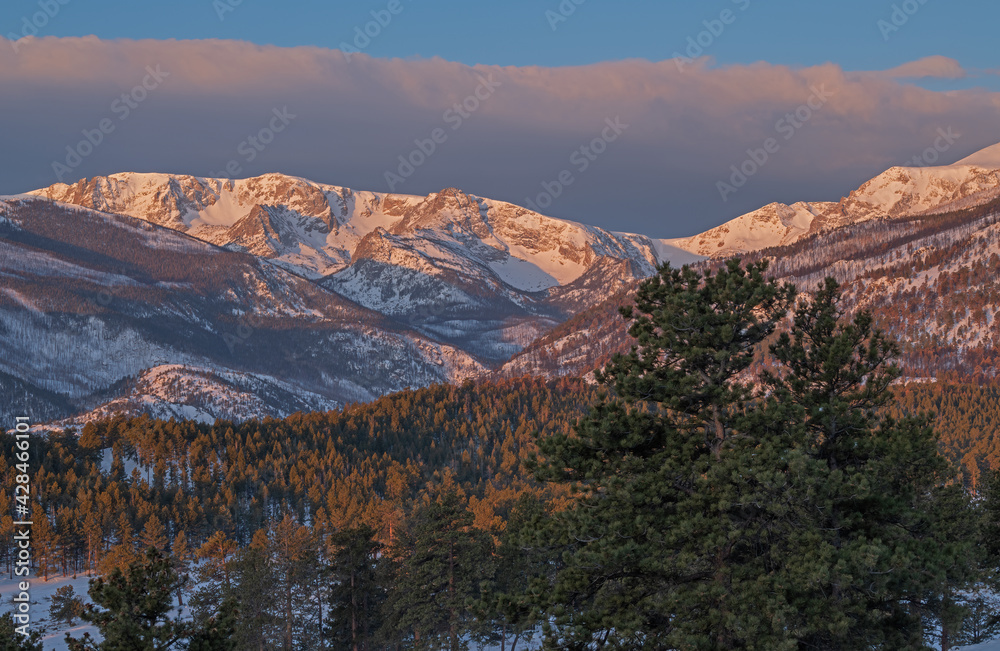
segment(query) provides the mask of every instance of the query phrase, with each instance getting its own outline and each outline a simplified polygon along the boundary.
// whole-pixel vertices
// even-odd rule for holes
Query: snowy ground
[[[69,632],[78,638],[88,631],[93,635],[97,632],[93,626],[85,626],[78,622],[76,626],[70,629],[65,628],[63,624],[56,624],[49,621],[50,597],[62,586],[71,585],[76,595],[86,597],[89,577],[85,575],[78,575],[76,579],[69,577],[54,577],[46,582],[37,577],[29,577],[30,582],[31,608],[30,612],[31,618],[30,630],[43,633],[43,646],[46,651],[66,651],[68,648],[64,640],[65,633]],[[18,591],[18,576],[13,581],[5,575],[0,580],[0,612],[11,612],[12,599]]]
[[[969,646],[957,647],[955,649],[961,649],[961,651],[1000,651],[1000,640],[995,640],[981,644]]]
[[[36,577],[30,577],[31,587],[31,630],[42,633],[44,651],[69,651],[64,636],[68,631],[76,638],[81,638],[86,631],[99,640],[96,628],[77,621],[75,627],[67,628],[61,623],[49,622],[50,599],[57,589],[66,585],[72,585],[76,596],[88,601],[87,596],[89,576],[80,575],[76,578],[68,577],[54,577],[46,582]],[[5,574],[0,580],[0,613],[11,611],[12,598],[17,592],[18,579],[11,580]],[[517,648],[526,650],[538,648],[538,644],[532,644],[522,637]],[[500,651],[500,645],[480,647],[477,651]],[[184,608],[181,612],[182,616],[189,616],[188,608]],[[988,651],[1000,651],[999,647],[988,647]],[[506,646],[509,650],[511,639]]]
[[[85,626],[78,622],[75,627],[67,629],[61,624],[49,623],[49,609],[50,599],[57,589],[66,585],[72,585],[77,596],[86,597],[89,577],[81,575],[74,579],[70,577],[57,577],[45,582],[39,578],[31,577],[31,611],[32,619],[31,630],[42,632],[44,651],[69,651],[64,639],[67,632],[78,638],[86,632],[90,632],[92,636],[96,634],[96,629],[91,626]],[[17,593],[17,582],[4,576],[0,581],[0,612],[9,611],[12,597]],[[982,644],[960,647],[956,647],[956,651],[1000,651],[1000,639]],[[536,649],[539,645],[523,639],[518,642],[518,649]],[[499,651],[499,645],[482,647],[478,651]]]

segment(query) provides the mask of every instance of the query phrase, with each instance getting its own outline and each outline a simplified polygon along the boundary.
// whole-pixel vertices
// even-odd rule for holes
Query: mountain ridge
[[[690,238],[659,239],[583,225],[449,188],[423,197],[357,191],[278,174],[235,180],[173,175],[122,173],[0,198],[0,278],[0,346],[8,360],[29,357],[38,336],[78,350],[65,365],[53,364],[54,350],[34,376],[29,365],[0,364],[1,383],[32,398],[39,414],[67,414],[68,405],[93,417],[115,410],[239,419],[368,399],[399,388],[496,375],[584,375],[628,342],[614,308],[663,261],[711,266],[734,254],[771,258],[776,275],[807,285],[819,275],[832,274],[847,283],[849,303],[893,314],[910,364],[934,341],[941,358],[984,367],[998,344],[1000,292],[985,269],[1000,277],[992,222],[1000,195],[1000,173],[983,165],[995,160],[999,144],[946,167],[891,167],[836,202],[773,203]],[[106,358],[134,349],[143,353],[122,367]],[[896,314],[896,305],[920,306],[924,320]],[[975,286],[956,286],[965,264],[974,270]],[[206,263],[182,265],[192,250],[204,251]],[[128,248],[136,247],[163,261],[166,271]],[[909,270],[923,278],[923,286],[899,282]],[[947,297],[924,306],[921,290]],[[169,345],[180,334],[193,340]]]

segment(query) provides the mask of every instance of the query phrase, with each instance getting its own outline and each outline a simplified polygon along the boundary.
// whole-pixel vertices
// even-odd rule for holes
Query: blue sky
[[[771,202],[835,201],[883,170],[919,158],[944,130],[959,134],[934,161],[947,164],[1000,140],[1000,62],[994,38],[1000,3],[977,0],[843,0],[716,0],[696,2],[581,0],[490,1],[367,0],[352,2],[233,0],[122,1],[118,0],[6,0],[0,12],[0,122],[0,193],[7,194],[124,170],[214,176],[235,158],[240,177],[277,171],[359,189],[424,194],[449,187],[524,205],[555,195],[543,211],[554,216],[668,238],[696,233]],[[484,74],[502,83],[426,162],[397,182],[401,162],[438,127],[451,128],[447,111],[476,90]],[[243,144],[284,106],[297,117],[289,129],[250,159]],[[630,127],[582,170],[579,150],[604,133],[605,120],[619,118]],[[737,168],[776,135],[782,146],[734,192],[725,191]],[[160,64],[171,74],[126,115],[117,101]],[[800,128],[789,130],[787,117],[821,89],[832,93]],[[90,149],[81,139],[107,120],[114,130],[78,162],[73,152]],[[676,53],[709,57],[689,64],[671,59]],[[336,51],[344,43],[361,48],[361,57]],[[553,184],[567,170],[575,182],[562,188]],[[13,40],[29,32],[45,38]]]
[[[438,57],[470,64],[565,66],[631,58],[662,60],[672,57],[724,10],[732,9],[740,16],[706,51],[721,63],[746,63],[757,61],[798,66],[835,62],[850,70],[885,69],[929,55],[942,55],[957,59],[968,69],[1000,67],[996,57],[995,32],[1000,6],[991,0],[840,0],[836,2],[808,0],[713,0],[709,1],[587,0],[576,6],[576,0],[400,0],[403,11],[365,51],[375,57]],[[66,3],[41,31],[40,35],[71,36],[96,35],[102,38],[202,39],[221,38],[284,46],[309,45],[334,48],[354,38],[354,29],[371,20],[370,12],[384,10],[389,0],[334,2],[319,0],[174,0],[170,2],[138,2],[134,0],[46,0]],[[0,14],[0,27],[5,35],[22,31],[24,17],[39,11],[39,0],[6,0]],[[899,30],[883,32],[878,21],[891,22],[895,6],[909,11]],[[560,5],[575,8],[565,21],[550,22],[551,15],[560,13]]]

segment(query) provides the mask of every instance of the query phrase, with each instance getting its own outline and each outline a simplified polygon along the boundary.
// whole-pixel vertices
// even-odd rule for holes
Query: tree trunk
[[[455,587],[454,548],[453,543],[449,543],[449,596],[450,606],[449,611],[450,615],[449,628],[451,644],[451,651],[459,651],[458,640],[456,625],[457,615],[454,607],[455,599]]]
[[[351,636],[353,643],[353,651],[359,651],[357,631],[357,601],[355,577],[355,573],[352,569],[351,576]]]

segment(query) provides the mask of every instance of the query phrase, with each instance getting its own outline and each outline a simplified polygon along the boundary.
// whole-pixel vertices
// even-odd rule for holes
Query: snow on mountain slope
[[[462,246],[487,256],[478,260],[500,280],[518,291],[535,292],[571,282],[583,274],[593,260],[603,255],[647,262],[650,268],[659,261],[656,246],[644,236],[609,233],[601,229],[547,217],[507,203],[480,198],[450,189],[424,197],[356,191],[274,173],[243,180],[214,179],[162,174],[123,173],[35,190],[32,194],[101,211],[127,215],[184,232],[214,244],[247,251],[314,279],[346,269],[367,236],[377,230],[407,237],[403,246],[415,247],[447,266],[449,257],[463,258]],[[429,241],[431,234],[447,241],[449,252],[444,252]]]
[[[388,229],[377,229],[368,234],[353,253],[352,266],[362,260],[370,260],[397,267],[402,267],[457,284],[473,284],[479,287],[489,286],[514,302],[524,302],[518,294],[538,292],[573,282],[602,258],[629,260],[637,264],[641,275],[651,275],[658,260],[655,246],[649,238],[633,235],[619,236],[598,228],[543,216],[512,204],[479,198],[452,188],[429,196],[407,210],[403,219]],[[379,310],[359,296],[361,303]]]
[[[365,235],[376,228],[390,226],[402,218],[401,210],[418,199],[399,195],[386,196],[313,183],[304,179],[274,174],[243,180],[211,179],[177,175],[122,173],[82,180],[72,185],[58,184],[31,193],[57,201],[79,205],[106,212],[128,215],[190,234],[211,243],[245,249],[304,275],[317,278],[342,268],[349,263],[352,251]]]
[[[246,403],[251,411],[264,404],[274,413],[275,381],[284,389],[282,404],[297,410],[295,396],[317,395],[336,404],[371,399],[388,392],[445,381],[459,381],[484,371],[468,353],[430,338],[248,254],[227,250],[141,220],[32,197],[0,202],[0,387],[30,397],[36,414],[63,416],[121,398],[145,405],[149,400],[123,394],[121,383],[162,365],[183,365],[215,374],[213,380],[260,398]],[[144,391],[136,395],[162,399],[156,391]]]
[[[539,333],[579,309],[605,298],[621,284],[623,272],[633,279],[648,276],[663,259],[690,261],[698,257],[642,235],[609,232],[603,229],[545,216],[513,204],[482,198],[451,188],[423,197],[362,192],[277,174],[236,181],[157,174],[125,173],[85,180],[72,185],[58,184],[34,193],[48,199],[126,215],[171,228],[234,251],[246,252],[310,279],[320,280],[323,287],[445,343],[459,346],[483,360],[500,362],[516,352],[530,333]]]
[[[955,163],[953,166],[971,166],[989,169],[1000,169],[1000,142],[998,144],[985,148]]]
[[[810,232],[819,219],[833,211],[837,204],[800,202],[790,206],[779,203],[773,203],[693,237],[666,240],[665,243],[682,250],[708,257],[718,257],[792,243]]]
[[[828,275],[844,286],[843,308],[849,316],[859,309],[871,310],[878,325],[901,344],[901,366],[907,377],[927,380],[945,371],[975,381],[996,381],[1000,367],[1000,197],[986,204],[950,213],[901,219],[873,219],[826,231],[785,247],[751,253],[743,259],[747,264],[768,258],[770,272],[777,280],[790,282],[804,292],[815,290]],[[611,359],[614,354],[627,352],[636,341],[627,335],[628,324],[618,315],[618,307],[630,300],[635,284],[607,301],[586,309],[543,335],[511,359],[497,373],[501,375],[585,376]],[[702,262],[701,269],[720,265],[721,261]]]
[[[918,214],[978,193],[1000,187],[1000,174],[995,170],[963,165],[915,168],[893,167],[863,185],[841,202],[842,210],[849,218],[851,223],[882,216],[894,218]]]
[[[968,207],[992,199],[1000,189],[1000,143],[983,150],[953,165],[934,167],[893,167],[867,182],[838,202],[801,202],[790,205],[774,203],[736,218],[722,225],[695,236],[666,241],[678,248],[705,256],[721,257],[790,244],[810,234],[872,219],[905,217],[935,211]]]
[[[215,371],[208,369],[174,364],[153,367],[141,373],[122,396],[115,398],[80,416],[54,423],[56,427],[80,425],[117,414],[145,414],[165,420],[172,418],[195,420],[212,424],[217,419],[240,421],[270,417],[283,418],[297,411],[324,411],[343,406],[337,402],[268,376],[228,371]]]

